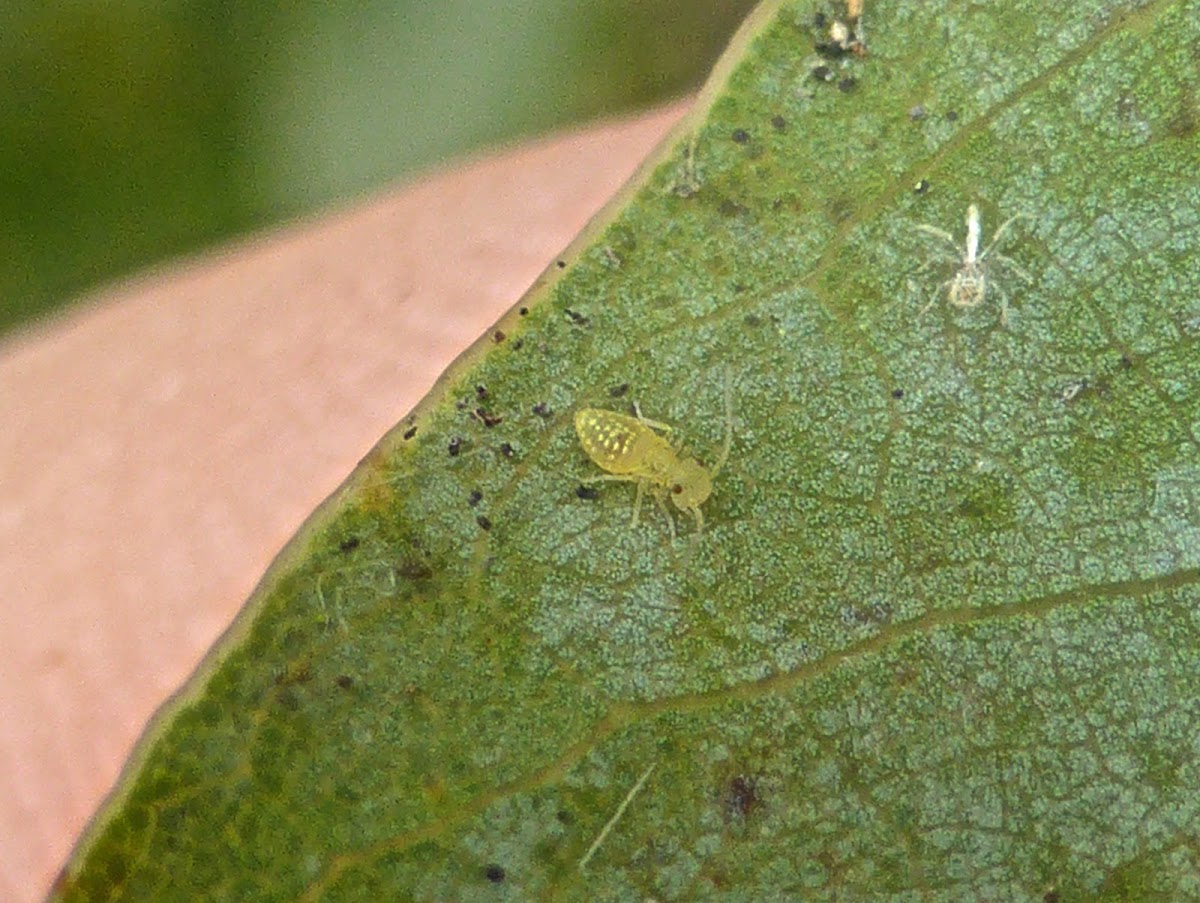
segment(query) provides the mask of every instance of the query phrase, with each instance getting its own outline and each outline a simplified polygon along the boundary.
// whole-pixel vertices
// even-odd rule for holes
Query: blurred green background
[[[369,0],[363,3],[287,2],[84,0],[0,4],[0,332],[60,306],[82,291],[136,269],[369,192],[382,184],[482,147],[597,117],[651,106],[699,85],[753,0]]]

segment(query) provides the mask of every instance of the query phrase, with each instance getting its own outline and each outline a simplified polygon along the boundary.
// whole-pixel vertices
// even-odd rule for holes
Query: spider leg
[[[944,292],[948,296],[954,284],[955,279],[950,279],[939,285],[928,304],[925,305],[918,313],[917,318],[919,319],[925,315],[929,310],[935,306]]]
[[[980,260],[986,257],[997,245],[1001,240],[1008,229],[1019,219],[1026,218],[1027,214],[1016,214],[1005,221],[993,235],[993,238],[979,257]]]
[[[949,233],[939,228],[925,224],[915,226],[916,230],[940,239],[954,247],[957,251],[959,247],[956,239]]]
[[[1004,255],[997,254],[995,259],[992,263],[1012,272],[1020,279],[1028,284],[1032,284],[1034,280],[1032,276],[1023,268],[1010,258]]]

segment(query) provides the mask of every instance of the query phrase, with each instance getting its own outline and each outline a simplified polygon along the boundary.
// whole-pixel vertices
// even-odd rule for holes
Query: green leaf
[[[836,53],[812,2],[763,7],[745,29],[677,141],[514,314],[472,350],[316,515],[271,570],[232,632],[166,715],[71,864],[58,899],[1051,901],[1200,899],[1200,186],[1200,7],[1194,2],[879,2],[868,3],[865,55]],[[600,472],[581,450],[571,420],[579,408],[641,409],[709,463],[724,440],[724,368],[734,402],[734,450],[703,507],[705,532],[676,510],[677,540],[653,504],[631,526],[632,485],[579,482]],[[983,260],[988,291],[973,308],[948,303],[961,254],[919,225],[949,232],[961,247],[969,204],[982,214],[982,252],[1005,219],[1021,214]]]

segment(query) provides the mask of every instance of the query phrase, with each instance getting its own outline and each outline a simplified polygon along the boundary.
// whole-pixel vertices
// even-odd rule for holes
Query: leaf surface
[[[754,13],[683,130],[515,310],[456,364],[422,406],[390,434],[281,555],[212,659],[159,720],[63,877],[56,899],[1056,901],[1200,899],[1200,357],[1199,8],[1195,2],[967,3],[868,3],[864,55],[838,52],[812,3],[768,4]],[[725,433],[724,372],[733,398],[733,450],[703,508],[705,531],[667,503],[680,537],[652,503],[631,526],[632,485],[580,482],[600,473],[576,441],[572,413],[591,406],[665,421],[686,456],[715,461]],[[951,304],[971,203],[980,209],[983,298],[971,308]]]

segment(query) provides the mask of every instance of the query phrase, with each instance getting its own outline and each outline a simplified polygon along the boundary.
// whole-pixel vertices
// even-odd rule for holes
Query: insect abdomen
[[[609,473],[642,475],[653,481],[657,478],[663,453],[672,455],[669,444],[644,424],[632,417],[603,409],[582,409],[575,414],[575,425],[579,440],[586,454],[600,467]]]

